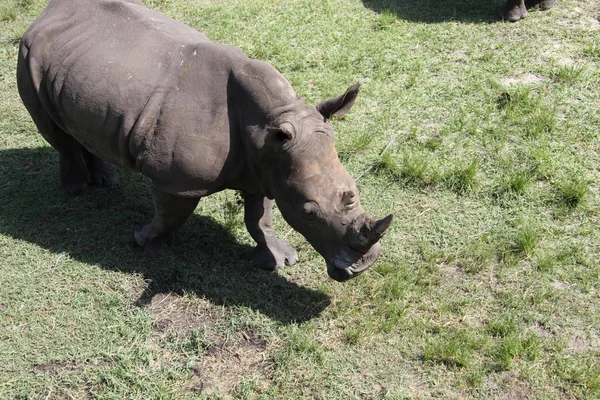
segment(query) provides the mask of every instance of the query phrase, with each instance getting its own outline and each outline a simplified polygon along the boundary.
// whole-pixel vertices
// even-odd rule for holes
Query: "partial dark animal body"
[[[555,5],[556,0],[507,0],[505,4],[501,9],[499,13],[501,18],[513,22],[515,22],[526,17],[528,12],[526,11],[529,9],[538,7],[544,10],[548,9]]]

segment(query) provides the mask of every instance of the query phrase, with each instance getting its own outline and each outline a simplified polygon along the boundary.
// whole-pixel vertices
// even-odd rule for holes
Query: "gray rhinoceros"
[[[343,115],[354,105],[359,85],[352,86],[342,95],[315,106],[305,104],[282,75],[266,63],[249,58],[232,47],[212,42],[192,28],[147,8],[139,0],[53,0],[25,33],[20,44],[17,74],[19,93],[41,134],[60,153],[60,179],[65,191],[79,194],[90,184],[101,186],[115,184],[117,176],[111,164],[144,174],[151,180],[155,216],[135,231],[135,239],[140,246],[162,246],[193,212],[201,197],[226,189],[236,189],[243,193],[246,227],[257,244],[251,260],[262,268],[271,269],[297,263],[297,252],[285,241],[277,238],[272,226],[272,207],[275,200],[285,220],[306,238],[325,259],[329,276],[340,282],[356,276],[371,266],[380,254],[380,239],[392,221],[392,215],[376,220],[367,215],[361,205],[355,182],[341,164],[334,147],[332,127],[326,122],[330,117]]]
[[[556,0],[507,0],[504,6],[500,9],[499,13],[501,18],[513,22],[515,22],[526,17],[528,8],[533,8],[538,7],[544,10],[551,8],[555,4]]]

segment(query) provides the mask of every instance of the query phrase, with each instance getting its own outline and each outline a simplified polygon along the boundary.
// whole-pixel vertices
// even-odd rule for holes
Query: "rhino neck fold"
[[[247,61],[232,69],[228,86],[228,97],[231,129],[240,134],[239,143],[243,143],[249,170],[242,172],[242,179],[249,179],[255,182],[241,182],[245,185],[253,186],[267,197],[273,200],[273,175],[282,171],[276,171],[277,167],[266,140],[268,133],[266,127],[272,124],[277,116],[290,110],[298,99],[295,92],[289,83],[281,74],[268,64],[258,60],[247,59]]]

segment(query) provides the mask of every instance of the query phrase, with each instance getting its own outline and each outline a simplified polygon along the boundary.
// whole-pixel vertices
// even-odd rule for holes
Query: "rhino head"
[[[356,276],[370,267],[380,255],[379,240],[392,222],[392,213],[381,219],[373,219],[363,209],[355,182],[340,162],[334,146],[334,132],[328,121],[331,117],[343,116],[352,108],[359,90],[359,85],[352,86],[342,95],[323,102],[315,107],[305,104],[303,100],[297,97],[288,82],[270,66],[261,63],[250,72],[245,74],[249,79],[253,103],[260,105],[266,116],[255,120],[252,136],[259,151],[262,191],[269,198],[274,199],[284,218],[290,226],[303,235],[313,247],[326,261],[328,275],[336,281],[345,281]]]
[[[282,215],[289,225],[301,234],[326,261],[328,275],[336,281],[345,281],[356,276],[369,268],[380,255],[379,240],[393,221],[392,213],[381,219],[375,219],[367,214],[361,205],[359,193],[355,182],[340,162],[334,146],[334,133],[328,119],[345,115],[353,106],[359,91],[359,85],[352,86],[342,95],[313,106],[305,104],[297,95],[287,80],[277,71],[267,64],[253,59],[236,73],[236,82],[243,91],[235,90],[236,98],[242,97],[248,99],[240,105],[248,134],[246,135],[256,163],[250,166],[263,194],[270,199],[274,199]]]
[[[359,88],[356,84],[343,95],[324,102],[315,107],[305,105],[301,99],[297,99],[294,103],[276,111],[271,119],[272,125],[267,127],[266,145],[271,165],[270,172],[272,194],[285,220],[307,240],[326,259],[328,276],[338,281],[344,281],[354,277],[369,268],[378,257],[380,252],[379,240],[394,219],[391,214],[379,220],[374,219],[363,210],[355,182],[340,162],[334,146],[334,132],[327,120],[331,117],[344,115],[354,104]]]

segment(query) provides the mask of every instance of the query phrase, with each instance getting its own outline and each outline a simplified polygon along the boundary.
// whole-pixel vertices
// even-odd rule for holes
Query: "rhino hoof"
[[[61,154],[60,159],[59,167],[60,181],[64,190],[71,195],[80,195],[88,188],[87,172],[83,166],[83,162],[78,158],[67,155]]]
[[[512,7],[508,4],[499,11],[499,15],[501,19],[511,22],[516,22],[527,17],[527,11],[526,7],[521,7],[520,5],[512,6]]]
[[[251,262],[259,268],[271,271],[286,266],[291,266],[297,263],[298,257],[296,250],[291,247],[285,240],[277,239],[266,245],[258,245],[254,250],[251,260]]]
[[[81,195],[87,188],[89,184],[101,187],[106,187],[114,185],[118,182],[118,175],[112,165],[104,162],[95,157],[90,155],[85,162],[83,158],[73,157],[70,155],[61,155],[60,162],[60,179],[63,187],[66,192],[72,195]]]
[[[172,236],[174,235],[163,235],[149,240],[144,247],[144,252],[151,254],[157,254],[161,253],[166,250],[170,245],[171,247],[173,241]]]
[[[112,165],[104,162],[100,161],[93,165],[90,172],[91,178],[91,184],[101,187],[107,187],[112,186],[118,183],[119,176]]]
[[[154,252],[158,252],[167,247],[172,245],[174,240],[174,233],[166,234],[159,234],[154,229],[151,220],[134,231],[134,239],[139,246],[144,248],[145,251]]]
[[[63,188],[69,195],[78,196],[84,193],[86,190],[88,186],[86,182],[75,183],[71,183],[63,182]]]

